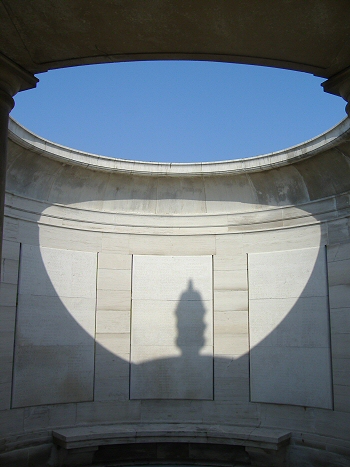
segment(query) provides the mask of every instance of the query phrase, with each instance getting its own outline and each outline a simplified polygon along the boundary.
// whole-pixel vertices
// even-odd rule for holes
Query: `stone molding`
[[[333,147],[339,143],[341,139],[349,139],[350,127],[350,119],[346,118],[329,130],[314,138],[298,145],[274,153],[248,158],[228,161],[197,163],[158,163],[127,160],[106,157],[80,151],[54,143],[36,135],[11,118],[9,124],[9,138],[21,146],[48,158],[72,165],[79,165],[91,170],[109,172],[125,173],[138,175],[183,177],[210,176],[259,172],[291,164],[296,161],[303,160]]]

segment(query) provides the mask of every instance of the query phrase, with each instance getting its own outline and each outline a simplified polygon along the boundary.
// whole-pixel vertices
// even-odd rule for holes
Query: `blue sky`
[[[20,93],[16,97],[16,105],[11,115],[28,129],[45,138],[69,147],[101,155],[126,159],[168,162],[200,162],[244,158],[279,150],[300,143],[317,135],[333,126],[345,117],[345,103],[341,98],[324,93],[320,85],[325,80],[304,73],[254,66],[207,62],[160,61],[156,62],[135,62],[77,67],[51,71],[38,75],[40,81],[36,89]]]

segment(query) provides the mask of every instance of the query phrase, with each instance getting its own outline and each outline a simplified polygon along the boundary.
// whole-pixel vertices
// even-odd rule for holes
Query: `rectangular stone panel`
[[[251,254],[248,255],[249,301],[250,371],[251,401],[256,402],[264,402],[325,408],[331,409],[333,405],[332,392],[329,316],[326,257],[325,247]]]
[[[334,410],[339,411],[350,412],[350,400],[349,396],[350,392],[350,332],[350,243],[344,243],[331,246],[327,248],[329,284],[329,296],[331,320],[332,352],[333,381],[334,387]]]
[[[133,255],[131,341],[131,376],[130,399],[213,399],[213,308],[212,271],[212,256],[151,256]]]
[[[21,252],[16,325],[14,375],[12,406],[16,407],[92,400],[93,396],[95,313],[96,303],[96,276],[97,254],[92,252],[73,251],[41,247],[30,245],[22,245]]]

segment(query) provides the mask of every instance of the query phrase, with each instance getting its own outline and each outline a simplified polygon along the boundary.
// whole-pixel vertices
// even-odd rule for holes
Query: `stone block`
[[[94,401],[129,401],[129,377],[123,377],[115,376],[112,367],[112,374],[102,376],[100,373],[97,374],[98,380],[95,385],[94,396]]]
[[[350,399],[349,397],[350,387],[349,385],[344,385],[338,384],[337,385],[335,381],[333,388],[334,392],[334,410],[337,411],[350,413]]]
[[[0,384],[4,384],[11,383],[12,381],[12,355],[6,355],[5,353],[4,357],[2,354],[1,359],[1,366],[2,364],[0,375]]]
[[[102,233],[98,232],[93,232],[74,229],[56,227],[54,226],[42,225],[40,228],[40,243],[41,247],[46,247],[50,248],[54,245],[55,249],[70,250],[78,252],[79,251],[86,253],[89,252],[94,253],[101,250]],[[38,233],[35,241],[35,234],[33,231],[31,243],[28,238],[28,228],[20,222],[21,239],[22,243],[30,243],[35,245],[39,244]]]
[[[233,234],[219,235],[216,236],[215,245],[216,249],[215,250],[216,254],[222,256],[245,256],[244,241],[244,234],[235,234],[231,233]]]
[[[253,348],[257,345],[261,346],[278,347],[282,346],[291,347],[322,347],[329,348],[330,344],[328,301],[326,296],[322,297],[303,297],[296,300],[295,298],[275,299],[259,299],[250,301],[249,310],[250,342],[250,347]]]
[[[19,234],[19,221],[16,219],[10,218],[5,216],[4,219],[3,232],[4,240],[5,238],[8,242],[9,241],[13,240],[14,241],[18,240]]]
[[[15,366],[13,388],[13,407],[22,407],[49,404],[76,402],[92,400],[93,395],[94,362],[93,341],[90,345],[67,345],[57,346],[31,345],[29,350],[27,346],[17,346],[15,353]]]
[[[12,307],[16,306],[17,294],[17,284],[13,284],[7,283],[2,282],[1,284],[0,282],[0,295],[1,305],[7,307]]]
[[[25,431],[34,431],[45,430],[49,425],[49,410],[50,410],[48,406],[42,406],[38,407],[28,407],[24,409],[24,418],[23,423]]]
[[[131,270],[132,259],[132,255],[126,254],[122,254],[107,252],[109,253],[103,252],[98,253],[98,267],[102,269],[110,269]]]
[[[343,284],[341,285],[334,285],[329,287],[329,299],[330,309],[333,310],[341,308],[343,309],[348,307],[349,306],[350,294],[350,289],[349,285]]]
[[[214,313],[218,312],[235,311],[248,311],[248,291],[236,290],[214,290]]]
[[[240,271],[244,270],[247,271],[247,255],[243,253],[242,254],[232,255],[227,255],[217,254],[213,256],[214,264],[214,271]]]
[[[96,315],[96,333],[101,334],[105,334],[112,333],[110,334],[126,333],[130,333],[130,310],[125,311],[103,310],[97,310]]]
[[[167,255],[170,251],[173,256],[200,255],[211,255],[215,254],[215,235],[187,236],[138,236],[130,235],[129,252],[135,255]]]
[[[350,259],[345,259],[343,260],[333,261],[328,263],[328,272],[329,284],[330,286],[345,285],[350,286]]]
[[[243,334],[248,335],[248,311],[224,311],[222,312],[216,312],[214,315],[214,336],[216,337],[220,335],[227,335],[234,336],[238,334]]]
[[[214,357],[214,369],[215,377],[224,378],[240,378],[244,379],[249,378],[249,355],[247,354],[243,356],[230,354],[222,355]]]
[[[329,263],[336,261],[338,261],[350,259],[350,242],[345,242],[347,243],[340,243],[328,246],[327,247],[327,258]]]
[[[0,411],[10,409],[11,403],[11,398],[12,382],[0,382]]]
[[[14,339],[14,333],[12,330],[8,332],[3,332],[1,333],[0,346],[0,354],[2,358],[5,362],[12,358],[13,353]]]
[[[124,291],[116,290],[105,290],[97,289],[97,309],[106,311],[107,310],[116,311],[114,312],[121,311],[131,310],[131,291],[129,290]]]
[[[0,334],[4,332],[14,332],[16,313],[16,307],[14,306],[0,306],[1,325]]]
[[[171,300],[176,302],[180,301],[184,292],[189,289],[190,281],[195,292],[186,296],[186,300],[212,300],[212,256],[155,256],[149,255],[141,256],[135,255],[133,258],[133,300]]]
[[[20,285],[20,294],[25,295],[46,296],[95,298],[96,292],[96,279],[97,257],[96,253],[39,247],[28,245],[22,245],[21,252]],[[34,269],[37,274],[31,274]]]
[[[158,347],[163,345],[167,346],[172,345],[179,349],[183,345],[192,345],[196,342],[199,348],[202,345],[213,346],[213,332],[212,301],[197,301],[191,300],[181,305],[189,316],[181,317],[179,315],[180,304],[175,301],[159,300],[133,300],[132,309],[132,345],[141,345]],[[178,355],[179,351],[177,350],[174,355]],[[152,329],[157,332],[151,332]]]
[[[77,413],[76,424],[87,425],[106,423],[128,423],[139,422],[141,419],[141,401],[129,401],[129,403],[125,403],[125,401],[97,401],[92,403],[85,403],[77,404]]]
[[[4,257],[2,261],[1,276],[1,281],[6,283],[13,284],[17,284],[18,280],[18,260],[14,260],[5,258]]]
[[[214,335],[214,356],[221,356],[229,354],[232,354],[241,356],[247,354],[249,351],[249,343],[248,334],[238,334],[234,335],[226,334],[221,335]]]
[[[332,335],[337,334],[350,334],[350,308],[335,308],[331,310],[331,329]]]
[[[214,387],[214,401],[230,401],[238,403],[249,403],[249,378],[224,378],[215,376]]]
[[[329,244],[331,245],[337,243],[348,242],[350,237],[349,232],[349,225],[348,218],[344,218],[331,222],[328,223],[328,232]]]
[[[107,269],[98,269],[98,275],[97,286],[99,290],[106,290],[127,291],[131,291],[131,270]]]
[[[52,427],[67,426],[74,426],[76,418],[76,408],[77,404],[74,403],[70,404],[65,404],[51,405],[49,408],[49,422],[48,426]]]
[[[42,345],[46,346],[79,344],[86,345],[93,343],[95,328],[95,298],[78,298],[46,296],[19,294],[18,303],[16,340],[16,346]]]
[[[328,348],[320,348],[276,347],[263,347],[257,346],[251,350],[250,373],[251,377],[251,401],[256,402],[265,402],[275,404],[295,405],[333,409],[330,356]]]
[[[270,231],[254,232],[248,232],[244,234],[243,251],[247,253],[268,252],[273,252],[285,250],[292,250],[317,247],[322,244],[326,244],[328,235],[327,224],[315,224],[313,225],[288,229],[275,230],[272,235]]]
[[[332,337],[332,355],[333,359],[336,358],[346,358],[346,359],[350,358],[350,334],[346,333],[347,334],[333,334]]]
[[[350,358],[341,358],[333,356],[332,360],[333,380],[334,384],[337,385],[348,386],[350,389]],[[349,401],[350,404],[350,398]]]
[[[214,271],[214,290],[241,290],[245,291],[248,287],[247,280],[247,272],[244,268],[240,270],[232,271],[228,270],[220,271]]]
[[[132,353],[130,399],[199,399],[212,400],[213,396],[213,366],[212,347],[205,347],[201,349],[201,353],[199,356],[197,347],[189,347],[180,355],[174,355],[177,350],[172,346],[160,346],[157,348],[146,346],[133,346]],[[138,363],[141,359],[142,363]]]
[[[5,410],[1,412],[0,423],[0,435],[4,438],[10,437],[10,435],[19,433],[23,431],[24,409],[20,408],[20,409]]]
[[[214,405],[212,401],[194,400],[172,400],[170,404],[168,400],[154,400],[150,399],[146,400],[145,399],[140,401],[141,405],[141,423],[181,423],[185,420],[190,423],[201,423],[203,420],[203,414],[201,411],[204,405],[207,401],[210,405]]]
[[[119,349],[118,356],[99,344],[96,345],[95,367],[94,392],[94,401],[103,401],[110,400],[119,401],[123,400],[125,401],[129,399],[129,379],[130,357],[129,352],[123,355]]]
[[[19,257],[20,243],[13,241],[5,240],[4,238],[2,248],[2,257],[16,261],[18,261]]]
[[[309,248],[307,249],[291,250],[252,254],[248,255],[249,281],[249,296],[250,300],[257,299],[285,298],[314,297],[327,295],[327,284],[325,248]]]
[[[107,333],[105,334],[96,334],[96,342],[106,350],[114,355],[124,355],[130,352],[130,333],[121,333],[115,334]]]

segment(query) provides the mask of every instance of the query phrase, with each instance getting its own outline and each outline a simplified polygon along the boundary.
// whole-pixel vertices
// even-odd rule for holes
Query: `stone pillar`
[[[347,103],[345,110],[350,118],[350,68],[348,68],[333,76],[323,83],[322,84],[324,91],[336,95],[341,96]]]
[[[6,175],[7,153],[8,121],[9,114],[14,105],[13,97],[17,92],[35,87],[38,81],[34,76],[11,61],[1,54],[0,55],[0,252],[2,247],[3,225],[5,193]]]

